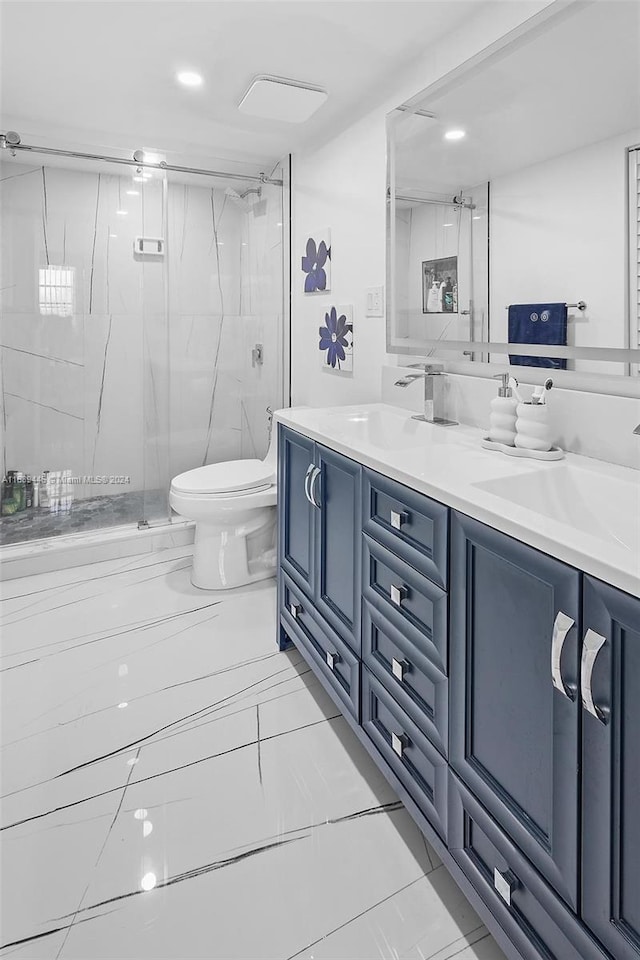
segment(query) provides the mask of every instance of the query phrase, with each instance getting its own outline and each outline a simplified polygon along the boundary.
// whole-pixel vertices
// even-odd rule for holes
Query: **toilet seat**
[[[224,496],[256,493],[267,489],[274,484],[276,479],[270,466],[261,460],[251,459],[231,461],[206,465],[180,474],[173,479],[171,486],[172,492],[188,496]]]

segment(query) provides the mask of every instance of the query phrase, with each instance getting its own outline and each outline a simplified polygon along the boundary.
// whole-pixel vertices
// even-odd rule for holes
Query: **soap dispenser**
[[[513,392],[510,386],[510,372],[506,372],[493,377],[502,381],[496,398],[491,401],[491,408],[489,434],[489,439],[494,442],[500,443],[510,446],[514,446],[516,437],[516,413],[518,402],[513,396]]]

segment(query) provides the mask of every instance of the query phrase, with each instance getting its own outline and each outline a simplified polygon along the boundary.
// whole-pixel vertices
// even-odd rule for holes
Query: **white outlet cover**
[[[384,286],[368,288],[366,291],[366,305],[365,314],[369,317],[384,317]]]

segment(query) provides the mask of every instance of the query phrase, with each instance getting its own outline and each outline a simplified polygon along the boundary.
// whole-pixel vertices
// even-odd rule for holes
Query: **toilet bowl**
[[[182,517],[195,521],[195,538],[191,581],[198,588],[210,590],[230,589],[274,576],[276,567],[276,534],[277,468],[276,433],[274,429],[266,460],[248,459],[212,464],[181,473],[172,480],[170,491],[170,506]]]

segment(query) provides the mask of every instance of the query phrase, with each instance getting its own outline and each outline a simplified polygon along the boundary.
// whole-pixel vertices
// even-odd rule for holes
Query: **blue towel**
[[[544,304],[511,304],[508,309],[508,322],[509,343],[548,344],[567,345],[567,303],[546,303]],[[547,357],[509,356],[510,364],[558,369],[566,369],[566,360]]]

